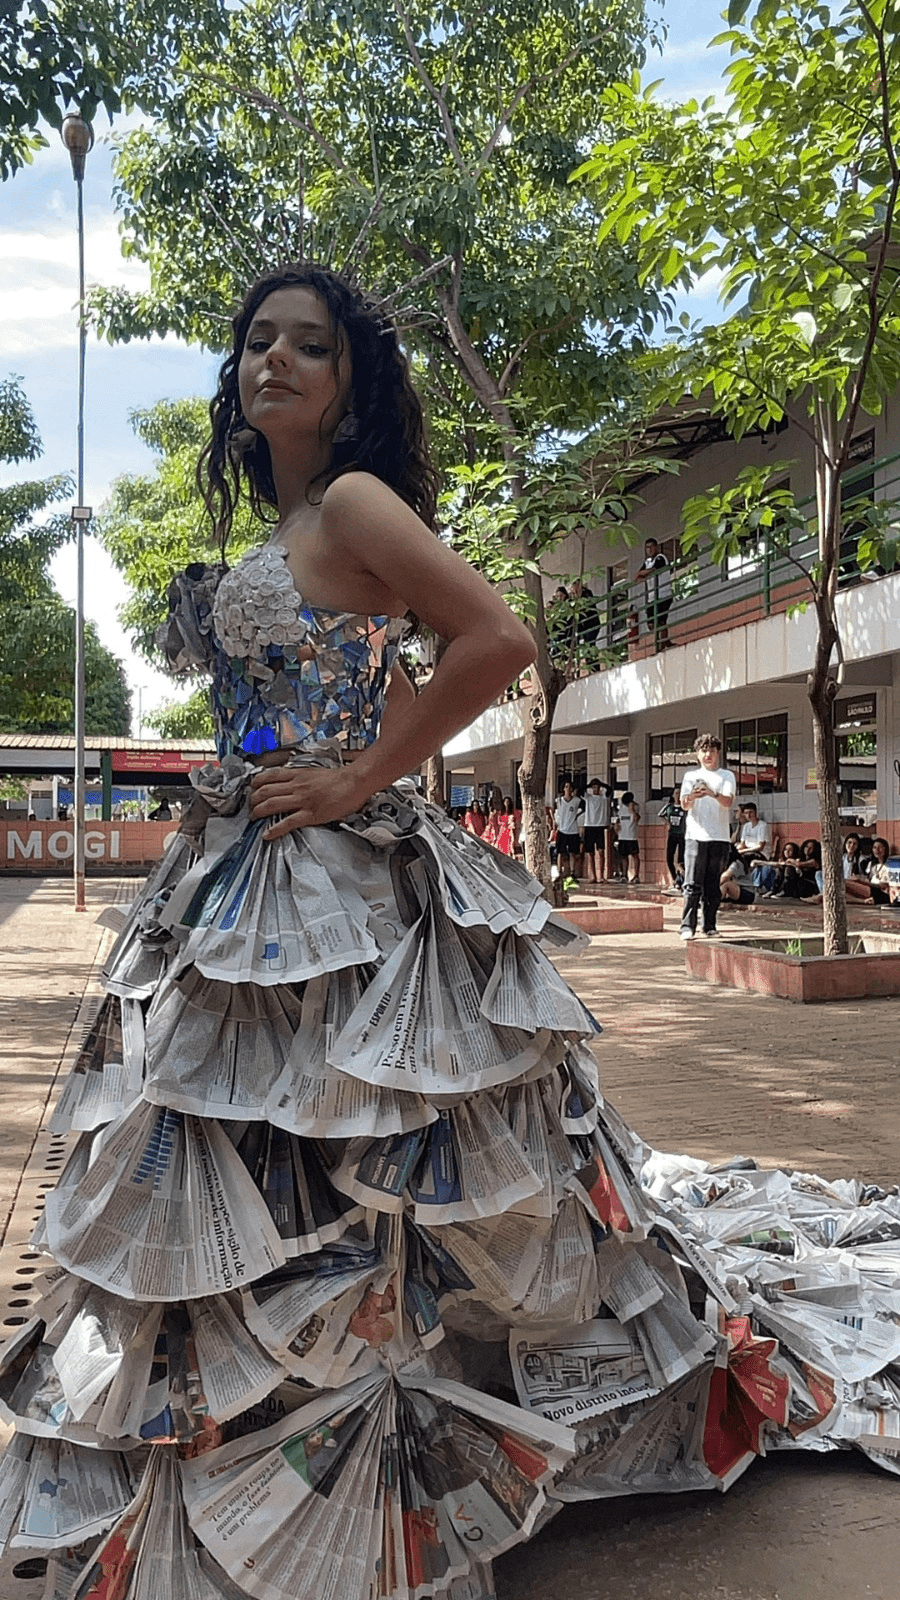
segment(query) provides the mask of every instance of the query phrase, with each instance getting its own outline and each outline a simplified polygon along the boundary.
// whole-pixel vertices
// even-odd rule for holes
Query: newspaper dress
[[[196,801],[123,926],[106,968],[107,999],[54,1112],[54,1130],[71,1134],[70,1156],[33,1240],[51,1258],[34,1318],[0,1351],[0,1406],[17,1430],[0,1465],[0,1544],[48,1554],[47,1600],[419,1600],[489,1600],[492,1558],[532,1532],[563,1500],[598,1494],[725,1486],[766,1442],[863,1443],[892,1412],[888,1379],[866,1399],[864,1388],[900,1351],[875,1274],[850,1388],[824,1370],[808,1305],[824,1284],[820,1323],[833,1312],[832,1280],[813,1263],[791,1277],[766,1247],[782,1239],[790,1206],[746,1162],[720,1175],[649,1153],[600,1098],[590,1040],[599,1029],[546,954],[577,939],[523,869],[396,784],[343,822],[267,842],[246,808],[252,757],[281,746],[293,762],[332,766],[376,736],[403,623],[312,608],[297,594],[279,545],[250,553],[227,575],[198,565],[173,582],[165,645],[174,668],[210,670],[221,761],[195,774]],[[861,1196],[814,1193],[809,1179],[802,1201],[817,1223],[841,1202],[856,1217]],[[748,1185],[764,1241],[742,1237]]]

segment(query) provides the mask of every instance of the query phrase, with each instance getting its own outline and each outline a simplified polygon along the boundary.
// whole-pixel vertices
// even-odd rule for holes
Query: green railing
[[[645,585],[632,579],[608,582],[608,569],[597,568],[585,578],[594,593],[570,600],[548,612],[555,658],[572,676],[613,666],[635,654],[704,636],[706,632],[724,632],[798,602],[809,588],[802,573],[814,564],[817,554],[814,497],[797,506],[805,520],[803,531],[793,537],[789,552],[765,536],[743,542],[740,554],[714,565],[704,549],[672,564],[669,573],[673,600],[667,614],[648,618]],[[883,569],[861,570],[856,551],[861,532],[867,531],[866,508],[874,504],[883,515],[896,505],[897,530],[900,534],[900,458],[900,453],[866,461],[848,471],[842,479],[844,530],[838,586],[844,589],[885,576]],[[674,538],[677,550],[680,530],[665,526],[645,527],[662,544]]]

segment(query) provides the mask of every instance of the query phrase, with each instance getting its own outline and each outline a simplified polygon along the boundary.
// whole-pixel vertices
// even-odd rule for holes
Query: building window
[[[840,813],[843,820],[857,826],[872,825],[878,817],[877,771],[876,696],[871,693],[856,696],[838,703],[835,708],[835,741]]]
[[[763,717],[727,722],[724,726],[725,763],[735,774],[738,793],[762,793],[783,792],[787,791],[787,713],[782,713]]]
[[[649,736],[649,749],[650,799],[667,799],[673,787],[680,787],[685,772],[696,764],[696,757],[693,751],[693,744],[697,737],[697,728],[692,728]]]
[[[584,793],[587,787],[587,748],[578,750],[558,753],[554,755],[554,771],[555,793],[560,794],[565,782],[570,782],[578,793]]]

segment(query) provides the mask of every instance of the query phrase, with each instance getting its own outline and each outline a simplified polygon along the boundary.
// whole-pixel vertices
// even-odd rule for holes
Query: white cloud
[[[0,294],[0,323],[4,359],[33,352],[74,346],[77,342],[77,242],[74,214],[66,215],[64,206],[59,220],[44,218],[37,229],[0,228],[0,253],[6,268]],[[148,288],[149,278],[144,264],[122,257],[117,225],[110,216],[85,219],[85,270],[87,284],[119,285],[138,291]]]

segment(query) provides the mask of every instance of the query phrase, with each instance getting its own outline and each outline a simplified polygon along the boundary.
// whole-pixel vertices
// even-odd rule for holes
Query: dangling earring
[[[342,419],[334,433],[332,443],[335,445],[354,442],[359,436],[359,426],[358,419],[351,410]]]
[[[243,464],[244,457],[254,448],[258,438],[258,432],[244,423],[244,427],[239,427],[229,434],[227,441],[227,449],[229,457],[234,464],[239,467]]]

